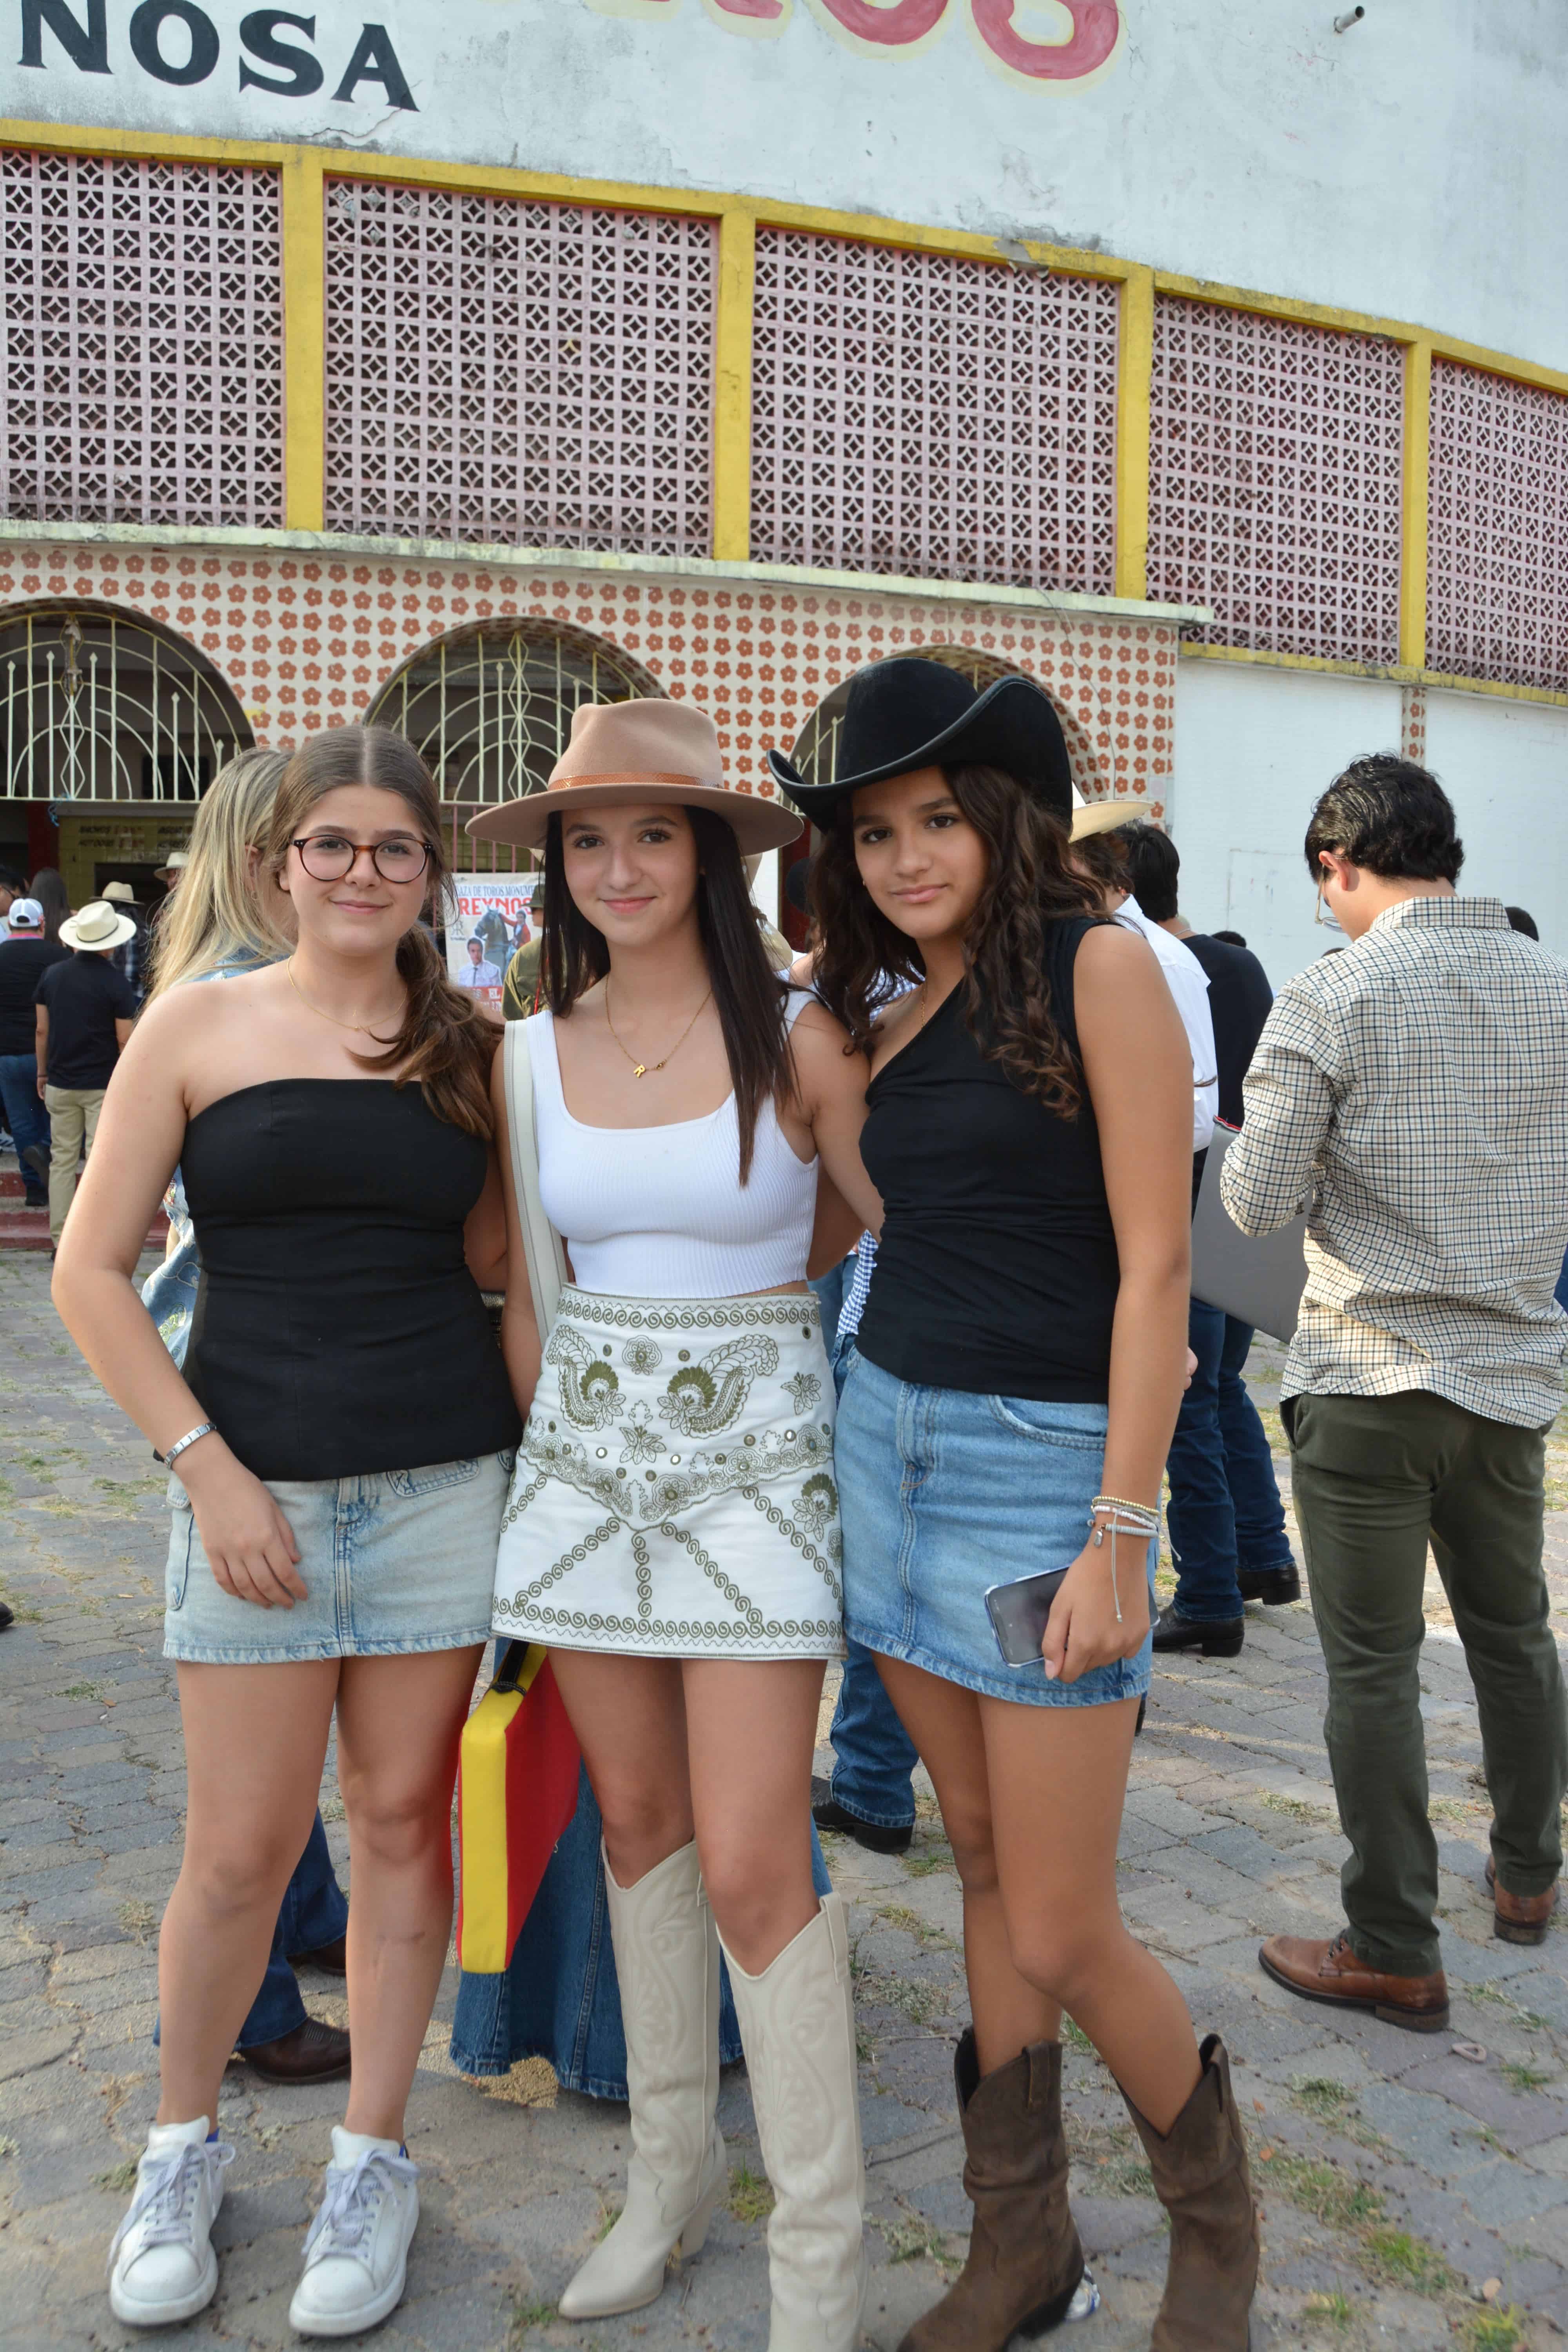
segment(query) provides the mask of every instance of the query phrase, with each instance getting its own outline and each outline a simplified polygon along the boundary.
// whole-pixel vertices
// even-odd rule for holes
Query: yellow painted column
[[[1133,267],[1121,288],[1118,367],[1116,558],[1114,593],[1121,598],[1142,599],[1147,596],[1152,369],[1154,309],[1154,273],[1151,268]]]
[[[324,527],[324,158],[321,150],[301,147],[281,167],[284,314],[285,447],[285,523],[289,530],[321,531]]]
[[[749,209],[726,209],[721,219],[715,372],[712,553],[716,560],[744,562],[750,558],[752,382],[755,216]]]
[[[1428,565],[1430,405],[1433,352],[1432,341],[1418,339],[1406,347],[1404,392],[1404,446],[1399,653],[1400,664],[1415,668],[1425,667]]]

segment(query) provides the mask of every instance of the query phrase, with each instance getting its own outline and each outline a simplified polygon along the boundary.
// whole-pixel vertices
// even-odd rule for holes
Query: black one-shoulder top
[[[427,1465],[515,1446],[521,1425],[481,1297],[463,1256],[463,1228],[486,1181],[486,1145],[433,1113],[416,1084],[291,1077],[243,1087],[216,1100],[188,1123],[181,1164],[202,1270],[184,1374],[205,1411],[239,1459],[262,1479],[318,1480]]]
[[[961,984],[871,1081],[860,1145],[863,1161],[885,1204],[885,1223],[856,1348],[871,1362],[908,1383],[1047,1401],[1106,1402],[1108,1396],[1111,1328],[1120,1281],[1119,1255],[1103,1180],[1098,1128],[1086,1086],[1075,1118],[1064,1119],[1019,1090],[998,1064],[984,1056],[967,1024],[967,988]],[[1094,919],[1061,918],[1045,925],[1045,971],[1053,1019],[1075,1059],[1079,1055],[1073,984],[1075,956]]]

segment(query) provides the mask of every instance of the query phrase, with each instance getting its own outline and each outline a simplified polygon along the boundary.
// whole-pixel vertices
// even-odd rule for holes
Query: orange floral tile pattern
[[[851,672],[877,659],[935,647],[973,652],[1034,677],[1058,701],[1080,787],[1089,798],[1113,792],[1145,797],[1158,819],[1173,762],[1177,626],[1166,621],[985,604],[939,604],[912,595],[738,581],[670,581],[553,567],[279,551],[19,543],[0,551],[0,607],[68,600],[128,609],[177,633],[212,663],[235,690],[259,742],[289,748],[315,729],[363,718],[393,675],[444,635],[525,614],[592,634],[639,662],[674,698],[691,698],[710,709],[737,782],[767,793],[763,753],[770,745],[793,746],[821,699]]]

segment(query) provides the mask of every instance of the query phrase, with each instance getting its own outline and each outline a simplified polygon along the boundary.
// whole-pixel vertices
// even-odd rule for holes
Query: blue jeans
[[[576,1811],[550,1861],[506,1970],[489,1974],[461,1972],[449,2050],[452,2062],[462,2073],[477,2076],[505,2074],[519,2058],[542,2055],[552,2064],[562,2088],[595,2097],[624,2101],[627,2097],[626,2049],[601,1853],[602,1818],[584,1767]],[[721,1962],[720,2061],[730,2065],[743,2055],[726,1963]],[[813,1884],[819,1895],[832,1890],[813,1825]]]
[[[1291,1560],[1268,1444],[1242,1378],[1252,1331],[1220,1310],[1194,1298],[1189,1309],[1189,1342],[1198,1367],[1182,1402],[1168,1458],[1169,1490],[1168,1524],[1178,1579],[1174,1605],[1183,1618],[1199,1624],[1237,1618],[1244,1612],[1237,1573],[1242,1565],[1254,1571],[1289,1566]]]
[[[280,2039],[306,2021],[306,2011],[289,1957],[320,1950],[345,1935],[349,1908],[336,1881],[321,1817],[318,1810],[307,1846],[284,1894],[261,1988],[236,2039],[241,2051]],[[156,2044],[160,2037],[156,2022],[153,2038]]]
[[[0,1056],[0,1104],[4,1107],[5,1120],[14,1139],[26,1188],[34,1193],[44,1188],[37,1173],[20,1156],[32,1147],[48,1150],[51,1137],[47,1114],[37,1089],[37,1061],[33,1053]]]

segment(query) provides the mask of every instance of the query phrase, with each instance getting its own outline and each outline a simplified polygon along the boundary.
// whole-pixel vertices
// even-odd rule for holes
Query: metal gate
[[[658,682],[627,656],[585,633],[525,618],[453,635],[426,650],[388,683],[371,709],[371,721],[396,729],[415,743],[437,782],[443,803],[477,810],[523,796],[544,787],[569,737],[573,713],[580,704],[661,695]]]
[[[194,802],[235,751],[250,746],[254,737],[231,690],[187,644],[174,634],[100,607],[56,607],[0,618],[0,744],[4,756],[4,798],[47,802]]]

